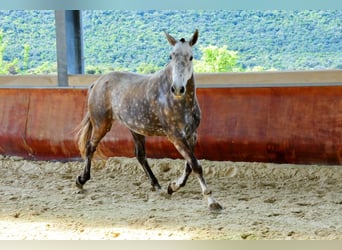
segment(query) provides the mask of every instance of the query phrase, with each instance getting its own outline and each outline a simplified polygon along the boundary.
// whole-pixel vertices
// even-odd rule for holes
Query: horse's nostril
[[[179,88],[176,88],[173,84],[171,87],[171,91],[175,96],[179,96],[184,95],[185,91],[185,87],[183,86]]]

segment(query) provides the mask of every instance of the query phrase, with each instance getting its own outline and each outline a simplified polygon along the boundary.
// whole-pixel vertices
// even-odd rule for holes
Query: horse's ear
[[[198,29],[196,29],[192,37],[189,42],[190,47],[191,46],[195,45],[198,39]]]
[[[173,46],[177,43],[177,40],[170,35],[166,32],[164,30],[164,32],[169,43]]]

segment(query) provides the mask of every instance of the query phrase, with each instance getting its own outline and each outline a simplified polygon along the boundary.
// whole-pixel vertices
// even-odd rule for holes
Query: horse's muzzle
[[[171,92],[172,92],[174,96],[179,97],[183,96],[185,93],[185,88],[184,86],[178,87],[177,87],[174,85],[172,85],[171,88]]]

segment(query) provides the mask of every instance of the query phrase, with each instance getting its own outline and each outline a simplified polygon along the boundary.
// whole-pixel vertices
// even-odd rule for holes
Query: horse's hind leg
[[[135,153],[136,157],[143,168],[146,174],[149,178],[151,182],[152,188],[154,191],[156,187],[159,189],[161,189],[161,187],[153,173],[148,163],[146,158],[145,145],[145,136],[138,134],[132,131],[131,132],[134,139],[135,147]]]
[[[85,166],[83,172],[80,176],[77,177],[76,181],[76,185],[77,187],[82,189],[84,184],[90,179],[91,164],[94,153],[95,152],[98,145],[101,140],[110,129],[112,124],[112,123],[111,119],[107,118],[109,119],[102,119],[101,122],[94,122],[94,127],[92,124],[90,120],[89,121],[91,124],[88,133],[92,133],[91,134],[90,138],[86,141],[85,146]]]
[[[81,189],[83,188],[83,186],[90,178],[91,163],[93,155],[96,150],[96,146],[93,146],[88,140],[86,147],[86,153],[85,166],[82,174],[77,177],[76,180],[76,186]]]

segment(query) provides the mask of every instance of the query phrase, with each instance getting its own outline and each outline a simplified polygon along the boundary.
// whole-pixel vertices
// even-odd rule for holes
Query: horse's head
[[[198,31],[197,28],[191,39],[187,42],[183,37],[178,41],[169,34],[165,32],[167,40],[174,47],[170,55],[172,70],[172,84],[170,89],[174,96],[179,97],[183,96],[186,91],[186,87],[188,80],[192,77],[193,73],[193,68],[192,59],[193,61],[192,46],[197,42],[198,36]]]

